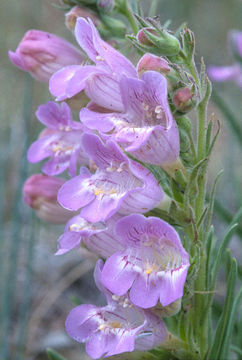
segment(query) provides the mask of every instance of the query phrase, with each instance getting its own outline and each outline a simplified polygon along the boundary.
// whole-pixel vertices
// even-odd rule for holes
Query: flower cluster
[[[48,158],[41,169],[45,175],[35,175],[26,182],[24,189],[26,202],[37,210],[39,216],[53,222],[67,223],[64,232],[58,240],[58,256],[81,245],[105,259],[105,263],[98,261],[95,270],[95,278],[98,288],[106,296],[107,306],[82,305],[73,309],[66,320],[66,330],[77,342],[86,342],[86,351],[94,359],[130,351],[151,349],[165,342],[167,332],[157,309],[168,307],[181,298],[189,266],[189,256],[183,247],[178,234],[172,226],[158,217],[144,215],[162,203],[164,196],[162,186],[142,162],[163,167],[175,165],[179,158],[179,132],[168,102],[168,85],[166,75],[171,69],[167,60],[148,53],[141,58],[135,68],[131,62],[103,40],[90,19],[77,18],[75,28],[75,38],[92,63],[82,64],[83,56],[71,45],[54,36],[34,31],[27,33],[15,53],[10,52],[10,57],[14,64],[30,73],[39,80],[48,81],[50,92],[60,104],[51,101],[39,107],[36,113],[38,119],[45,127],[38,139],[31,146],[28,152],[28,160],[34,163]],[[73,119],[69,100],[84,95],[89,98],[89,103],[79,111],[80,122]],[[69,179],[55,177],[68,171]]]

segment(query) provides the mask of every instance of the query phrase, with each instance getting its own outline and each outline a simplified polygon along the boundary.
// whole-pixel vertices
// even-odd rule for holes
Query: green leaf
[[[177,182],[173,179],[171,179],[171,187],[173,195],[174,200],[176,200],[178,202],[182,204],[183,202],[183,197],[182,190]]]
[[[210,269],[211,267],[212,253],[214,244],[216,239],[215,240],[214,234],[214,230],[213,226],[212,226],[208,234],[206,246],[207,248],[206,269],[206,290],[208,290],[210,289],[211,281],[211,273]]]
[[[54,350],[50,348],[49,348],[46,350],[47,354],[49,360],[67,360],[67,359],[63,357],[58,353]]]
[[[240,290],[234,300],[232,309],[230,313],[229,321],[227,325],[226,333],[226,337],[223,344],[223,351],[222,355],[221,360],[226,360],[228,355],[229,345],[231,338],[235,321],[237,312],[237,310],[242,299],[242,288],[240,288]]]
[[[241,295],[237,296],[235,302],[234,297],[235,286],[237,275],[237,264],[235,259],[232,259],[230,269],[229,276],[227,284],[227,293],[223,311],[217,326],[213,343],[212,347],[209,352],[207,359],[219,360],[223,360],[228,359],[227,355],[228,343],[230,339],[232,330],[232,324],[234,319],[232,319],[231,314],[234,313],[237,308],[239,299]]]
[[[237,226],[237,224],[233,224],[228,230],[226,233],[224,238],[217,252],[217,255],[215,261],[214,266],[212,270],[212,289],[210,290],[214,290],[215,285],[218,271],[224,252],[228,245],[234,233]]]
[[[205,158],[200,161],[194,166],[190,175],[190,178],[185,191],[184,196],[184,202],[187,206],[189,204],[190,200],[194,201],[197,195],[198,188],[197,186],[198,176],[199,176],[201,171],[203,171],[204,167],[207,165],[208,159],[209,158]]]
[[[213,118],[211,118],[208,123],[206,134],[206,154],[208,153],[210,146],[211,134],[213,126]]]
[[[183,51],[185,54],[188,61],[192,61],[194,55],[195,45],[195,41],[193,32],[189,29],[185,27],[183,32],[181,34],[182,43],[183,47]]]
[[[214,136],[212,141],[209,147],[208,148],[207,153],[206,151],[207,156],[210,156],[211,153],[215,144],[220,131],[220,123],[218,120],[217,124],[218,122],[218,129],[215,135]],[[206,149],[207,147],[207,142],[206,144]]]
[[[231,345],[230,348],[232,351],[236,353],[242,357],[242,349],[234,345]]]
[[[212,219],[214,206],[215,195],[216,187],[218,181],[223,172],[223,170],[220,170],[215,179],[213,185],[211,192],[210,197],[209,203],[207,216],[206,223],[205,233],[207,234],[211,226]]]

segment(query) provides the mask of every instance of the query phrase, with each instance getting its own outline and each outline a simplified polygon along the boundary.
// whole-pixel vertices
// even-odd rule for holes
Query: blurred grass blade
[[[232,346],[231,344],[230,349],[237,354],[242,358],[242,349],[237,346],[233,345]]]
[[[224,253],[234,233],[237,226],[237,224],[233,224],[228,230],[217,252],[216,258],[213,269],[212,270],[212,289],[210,290],[214,290],[215,285],[218,271],[220,263],[222,259]]]
[[[230,341],[232,336],[233,329],[236,317],[237,311],[239,307],[239,305],[242,299],[242,288],[240,288],[240,290],[234,300],[233,307],[230,314],[229,321],[227,327],[227,335],[223,345],[223,351],[222,360],[226,360],[226,356],[228,356],[229,346]]]
[[[54,350],[50,348],[49,348],[46,350],[47,354],[49,360],[68,360],[62,356]]]
[[[212,95],[212,100],[219,108],[225,117],[226,120],[236,138],[242,146],[242,129],[239,122],[232,113],[222,98],[213,90]]]
[[[227,344],[230,338],[232,329],[231,328],[231,314],[236,310],[238,303],[234,301],[234,294],[235,286],[237,275],[237,264],[235,259],[233,258],[231,262],[230,270],[227,285],[227,291],[226,298],[223,311],[218,323],[216,330],[214,339],[212,347],[207,358],[208,359],[219,360],[223,360],[228,359],[226,352],[227,350]]]
[[[222,220],[228,224],[239,222],[241,217],[242,217],[242,207],[240,208],[234,217],[233,216],[219,201],[215,199],[214,204],[214,208],[217,214]],[[242,225],[238,224],[236,231],[242,240]]]
[[[26,155],[28,144],[29,128],[29,124],[31,117],[32,108],[33,80],[30,76],[26,77],[24,99],[22,117],[22,121],[18,124],[20,131],[20,137],[22,146],[18,149],[21,155],[21,160],[14,198],[14,207],[12,210],[12,224],[10,230],[10,237],[8,262],[8,266],[2,293],[3,298],[3,302],[1,310],[1,325],[2,335],[0,341],[0,354],[3,359],[8,359],[10,351],[10,335],[9,337],[10,323],[14,302],[15,289],[18,271],[17,272],[19,252],[21,248],[22,239],[21,236],[21,231],[23,223],[22,220],[22,187],[27,175],[27,162]]]

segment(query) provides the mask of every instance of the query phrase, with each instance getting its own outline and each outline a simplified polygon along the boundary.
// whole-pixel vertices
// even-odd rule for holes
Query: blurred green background
[[[0,90],[0,116],[1,120],[0,143],[0,195],[1,199],[0,212],[1,241],[0,254],[1,325],[0,360],[47,359],[45,348],[50,346],[58,350],[70,360],[89,359],[80,351],[80,347],[65,335],[64,324],[67,313],[73,307],[72,302],[74,294],[86,302],[97,302],[95,288],[92,278],[92,269],[95,259],[91,258],[86,259],[82,252],[76,252],[60,257],[53,257],[56,250],[56,240],[62,231],[62,227],[45,225],[23,204],[21,189],[25,180],[30,174],[40,171],[40,165],[29,165],[26,160],[26,152],[31,142],[37,137],[41,127],[34,115],[37,106],[51,98],[49,94],[47,85],[38,83],[27,74],[13,67],[8,59],[8,49],[15,50],[24,33],[31,28],[39,29],[57,34],[75,43],[74,39],[64,25],[64,13],[53,6],[54,0],[1,0],[0,9]],[[172,20],[171,29],[175,29],[184,21],[195,33],[197,46],[196,53],[197,63],[203,55],[206,64],[226,65],[232,63],[232,58],[228,51],[226,42],[228,29],[242,29],[242,0],[159,0],[157,13],[163,23],[168,19]],[[223,208],[218,208],[215,218],[216,232],[218,237],[222,234],[229,219],[241,205],[241,172],[242,168],[241,153],[241,144],[224,115],[215,105],[211,104],[209,113],[215,113],[215,118],[221,122],[221,131],[210,166],[209,186],[214,179],[217,172],[223,168],[224,173],[218,187],[217,198]],[[214,88],[241,128],[242,92],[235,84],[214,84]],[[232,254],[236,255],[239,244],[236,235],[232,242]],[[149,7],[150,1],[143,1],[144,8]]]

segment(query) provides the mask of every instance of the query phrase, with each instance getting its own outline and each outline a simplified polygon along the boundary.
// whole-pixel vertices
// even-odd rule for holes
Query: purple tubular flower
[[[101,39],[98,32],[90,19],[88,21],[83,18],[79,18],[76,23],[75,34],[77,40],[79,44],[89,57],[96,65],[78,66],[71,66],[63,68],[53,75],[50,81],[50,92],[59,100],[63,100],[71,97],[85,89],[87,96],[101,106],[114,111],[122,111],[123,107],[120,94],[119,81],[123,74],[133,77],[136,77],[136,71],[132,64],[122,55],[108,44]]]
[[[224,82],[231,81],[235,82],[238,86],[242,88],[242,64],[241,66],[242,58],[242,31],[232,30],[228,34],[228,39],[229,49],[232,53],[234,57],[235,61],[233,65],[227,66],[208,66],[208,74],[211,80],[217,82]]]
[[[105,221],[118,211],[123,214],[128,214],[132,212],[146,212],[159,204],[163,196],[163,192],[157,181],[150,172],[139,164],[129,159],[113,141],[109,140],[104,144],[97,135],[84,133],[82,139],[83,148],[90,159],[94,161],[98,168],[95,174],[91,174],[86,168],[81,168],[80,175],[75,177],[64,184],[58,194],[58,200],[63,207],[74,211],[83,208],[80,213],[83,218],[91,222]]]
[[[61,207],[57,200],[57,194],[59,189],[65,182],[65,180],[61,178],[52,177],[40,174],[35,174],[26,180],[23,189],[24,201],[32,208],[36,211],[36,214],[43,220],[55,224],[63,224],[73,216],[73,213]]]
[[[106,261],[102,273],[102,280],[104,284],[110,291],[119,296],[124,295],[130,288],[130,300],[135,305],[144,308],[149,308],[155,306],[159,299],[162,306],[166,306],[183,296],[183,289],[189,266],[189,257],[182,245],[178,235],[174,228],[164,221],[154,217],[145,218],[142,214],[132,214],[120,220],[117,224],[115,229],[118,240],[123,244],[125,250],[114,254]]]
[[[209,66],[208,70],[208,74],[211,80],[217,82],[223,82],[232,81],[236,82],[238,86],[242,87],[242,66],[239,64],[233,64],[235,65],[227,66]]]
[[[107,299],[108,305],[104,307],[97,307],[93,305],[82,305],[73,309],[68,316],[66,322],[66,330],[69,335],[77,341],[86,343],[86,350],[90,358],[97,359],[103,356],[106,357],[125,352],[130,352],[134,350],[147,350],[162,343],[166,337],[166,330],[162,322],[147,312],[137,308],[132,305],[127,297],[115,297],[103,287],[100,280],[102,267],[102,262],[98,260],[95,270],[95,278],[97,285],[101,291],[103,291]]]
[[[104,258],[106,258],[110,256],[114,253],[123,249],[123,247],[116,239],[113,233],[113,228],[116,223],[122,216],[118,214],[116,214],[105,222],[107,223],[100,222],[94,223],[88,222],[79,215],[72,218],[66,225],[65,231],[63,235],[59,238],[58,243],[58,250],[55,255],[61,255],[69,251],[74,248],[79,248],[81,241],[86,245],[89,250],[98,255]]]
[[[30,147],[28,151],[28,160],[33,163],[38,162],[46,158],[50,157],[49,161],[45,163],[42,169],[45,174],[50,175],[57,175],[64,171],[68,168],[71,175],[74,176],[76,172],[76,167],[77,163],[88,164],[88,160],[81,146],[81,139],[83,132],[83,126],[79,123],[72,121],[71,111],[68,105],[64,103],[59,105],[53,102],[48,102],[45,104],[40,106],[37,111],[36,115],[40,122],[41,122],[48,127],[40,136],[39,140],[35,141]]]
[[[123,113],[97,113],[84,108],[80,113],[80,119],[85,125],[91,129],[95,129],[102,133],[107,133],[125,148],[126,151],[130,152],[137,158],[142,161],[157,165],[161,165],[170,164],[176,161],[179,155],[179,135],[176,123],[172,116],[168,103],[167,96],[167,82],[165,77],[160,73],[153,71],[147,71],[139,79],[129,78],[124,75],[120,82],[121,93],[125,110]]]
[[[65,40],[52,34],[37,30],[31,30],[27,32],[18,46],[16,52],[9,51],[9,58],[14,65],[25,71],[28,71],[36,79],[43,82],[48,82],[52,74],[53,74],[58,70],[65,66],[73,64],[81,64],[83,61],[83,57],[79,51],[71,44]]]

